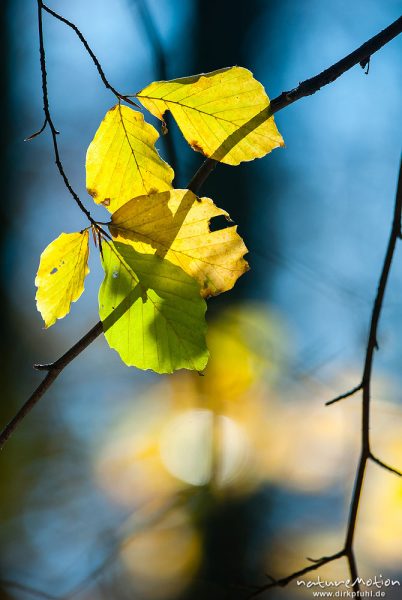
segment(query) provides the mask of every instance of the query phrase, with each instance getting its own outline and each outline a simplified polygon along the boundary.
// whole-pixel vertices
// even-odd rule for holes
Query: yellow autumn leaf
[[[237,227],[233,226],[211,232],[209,226],[211,218],[222,215],[229,219],[228,213],[217,207],[210,198],[198,198],[190,190],[171,190],[171,191],[134,198],[113,214],[109,228],[112,235],[119,241],[130,243],[136,251],[145,254],[156,254],[179,266],[200,283],[202,296],[206,297],[219,294],[232,288],[238,278],[249,268],[243,257],[247,250],[242,239],[237,232]]]
[[[120,104],[108,111],[87,151],[86,162],[86,183],[89,194],[93,197],[96,203],[101,204],[113,212],[130,199],[137,196],[171,189],[174,173],[170,166],[160,157],[155,147],[155,143],[159,135],[153,126],[145,122],[142,113]]]
[[[77,301],[84,290],[84,280],[89,271],[87,264],[89,253],[89,234],[87,230],[79,233],[63,233],[44,250],[40,258],[40,263],[35,282],[38,289],[36,295],[37,307],[47,327],[51,326],[56,320],[64,317],[70,310],[71,303]]]
[[[176,121],[185,138],[194,150],[199,151],[208,157],[232,165],[262,157],[277,147],[285,144],[275,124],[273,116],[269,116],[269,99],[261,83],[254,79],[250,71],[241,67],[232,67],[204,74],[168,81],[154,82],[141,91],[136,96],[153,115],[162,120],[165,112],[169,110]]]

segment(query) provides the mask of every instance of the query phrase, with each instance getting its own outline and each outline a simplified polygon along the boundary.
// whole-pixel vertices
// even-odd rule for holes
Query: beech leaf
[[[144,194],[171,189],[174,173],[172,169],[159,155],[155,147],[155,142],[159,138],[159,134],[153,126],[145,122],[142,113],[120,104],[108,111],[87,151],[86,162],[86,182],[88,191],[96,203],[104,205],[109,211],[113,212],[131,198]]]
[[[113,214],[109,228],[112,235],[117,241],[128,243],[137,251],[146,254],[156,254],[179,266],[189,275],[197,280],[200,286],[202,296],[206,297],[219,294],[232,288],[238,278],[249,268],[243,257],[247,250],[242,239],[237,232],[237,226],[232,226],[211,232],[209,225],[211,218],[222,215],[229,219],[228,213],[217,207],[210,198],[198,198],[190,190],[170,190],[172,191],[134,198]]]
[[[87,230],[82,232],[72,233],[63,233],[46,248],[41,254],[39,268],[34,282],[38,289],[36,295],[37,308],[41,314],[47,328],[69,313],[71,304],[79,298],[84,290],[84,280],[89,271],[87,264],[89,253],[89,234]]]
[[[100,289],[99,298],[100,316],[103,323],[105,336],[110,346],[116,350],[127,365],[145,369],[151,369],[159,373],[169,373],[182,368],[201,371],[206,366],[209,356],[205,341],[206,327],[205,317],[206,303],[200,296],[197,282],[168,260],[149,254],[141,254],[125,243],[102,243],[103,255],[102,263],[105,271],[105,277]]]
[[[135,95],[151,113],[162,121],[164,113],[169,110],[176,121],[185,138],[192,148],[215,160],[232,165],[262,157],[278,146],[283,146],[284,142],[269,111],[269,99],[261,83],[257,81],[249,70],[241,67],[231,67],[209,73],[167,81],[154,82]]]

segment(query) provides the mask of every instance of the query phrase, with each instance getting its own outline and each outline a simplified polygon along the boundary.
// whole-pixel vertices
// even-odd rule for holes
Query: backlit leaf
[[[155,147],[155,143],[159,136],[155,128],[144,121],[143,114],[123,105],[117,105],[108,111],[87,151],[86,164],[86,182],[88,191],[97,203],[101,203],[112,212],[133,197],[158,191],[171,190],[174,173],[170,166],[160,157]]]
[[[236,281],[249,267],[243,257],[247,250],[242,239],[238,234],[234,226],[211,232],[209,226],[211,218],[222,215],[229,219],[228,213],[218,207],[208,198],[198,199],[190,190],[170,190],[172,191],[134,198],[114,213],[109,227],[113,236],[119,241],[130,243],[138,252],[156,254],[179,266],[199,282],[202,296],[216,295],[232,288]]]
[[[232,165],[264,156],[276,147],[285,145],[275,124],[273,116],[269,117],[269,99],[261,83],[254,79],[251,72],[241,67],[232,67],[205,74],[168,81],[154,82],[135,95],[153,115],[162,120],[165,111],[169,110],[175,119],[185,138],[194,150],[199,151],[208,157]]]
[[[168,373],[181,368],[201,370],[205,367],[208,360],[208,353],[205,340],[206,326],[205,319],[206,303],[200,296],[197,282],[168,260],[149,254],[141,254],[128,245],[119,243],[103,243],[103,266],[105,273],[99,296],[100,314],[106,338],[110,346],[115,349],[126,364],[143,369],[151,369],[159,373]]]
[[[84,280],[89,271],[87,264],[89,253],[89,236],[88,231],[74,233],[63,233],[44,250],[40,258],[40,263],[35,282],[38,289],[36,295],[37,307],[47,327],[51,326],[56,320],[65,316],[70,310],[71,303],[76,301],[81,295],[84,290]]]

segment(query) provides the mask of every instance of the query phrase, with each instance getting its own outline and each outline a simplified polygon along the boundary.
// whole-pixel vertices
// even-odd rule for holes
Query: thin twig
[[[354,540],[358,510],[362,493],[367,462],[371,460],[387,470],[397,475],[402,476],[400,472],[386,464],[371,453],[370,444],[370,415],[371,393],[371,381],[374,353],[378,346],[377,343],[378,327],[383,305],[384,298],[394,255],[401,228],[402,206],[402,158],[401,158],[395,204],[391,229],[371,315],[369,332],[365,355],[362,383],[338,398],[347,397],[362,389],[362,416],[361,439],[361,451],[350,506],[344,549],[323,562],[323,559],[306,568],[278,581],[261,587],[259,591],[253,592],[252,597],[259,595],[268,589],[280,585],[285,585],[297,577],[321,566],[342,556],[347,559],[354,592],[357,594],[360,590],[358,573],[354,551]]]
[[[47,119],[45,117],[43,124],[39,130],[30,135],[23,140],[26,141],[30,141],[32,140],[41,134],[45,129],[48,123]]]
[[[402,477],[402,472],[387,464],[381,460],[379,459],[371,453],[370,454],[369,458],[375,463],[386,470],[398,476]]]
[[[49,388],[60,372],[98,336],[102,333],[102,323],[100,322],[68,351],[64,356],[69,355],[70,351],[74,349],[74,356],[62,366],[60,362],[63,357],[56,362],[62,367],[58,370],[50,370],[46,377],[0,435],[0,451],[18,425]],[[366,56],[374,53],[399,33],[402,29],[402,17],[382,32],[367,42],[348,57],[337,63],[319,75],[307,81],[315,81],[316,91],[329,82],[328,75],[332,69],[336,75],[332,80],[337,78],[344,72],[352,67]],[[207,159],[193,177],[187,188],[196,194],[216,165],[216,161],[211,161]],[[43,34],[40,35],[41,43],[41,64],[43,63],[44,104],[47,97],[45,60],[43,45]],[[276,107],[275,113],[291,103],[281,103],[282,95],[275,99],[270,104]],[[339,65],[351,56],[355,56],[355,60],[347,62],[343,71],[339,73]],[[298,96],[294,91],[292,103],[306,95],[302,93]],[[41,13],[42,1],[38,0],[39,17],[41,25]],[[96,334],[88,343],[86,339],[96,330]],[[56,373],[52,380],[47,376]],[[399,224],[398,236],[401,229]],[[52,365],[47,365],[51,369]]]
[[[23,405],[0,434],[0,451],[14,431],[45,393],[68,364],[73,360],[99,336],[103,331],[101,322],[99,322],[89,331],[61,357],[53,363],[49,365],[36,365],[37,368],[49,371],[46,376],[33,393]]]
[[[346,556],[345,550],[343,550],[327,557],[323,557],[312,564],[289,575],[280,579],[275,579],[270,577],[271,581],[267,584],[265,584],[248,596],[248,599],[253,598],[270,589],[276,587],[284,587],[294,580],[320,568],[326,564],[328,564]]]
[[[361,438],[361,454],[352,498],[345,545],[346,550],[353,556],[352,552],[357,515],[362,491],[367,461],[371,458],[370,441],[370,414],[371,392],[371,379],[374,355],[377,345],[378,326],[382,310],[384,298],[390,271],[401,226],[402,204],[402,160],[401,158],[393,219],[387,249],[385,255],[372,312],[363,373],[362,423]],[[356,579],[353,572],[353,564],[350,563],[352,580]],[[359,584],[355,582],[354,587],[355,592],[359,591]]]
[[[86,39],[76,25],[44,4],[42,3],[43,10],[72,29],[76,34],[84,46],[87,52],[91,58],[98,72],[100,77],[106,88],[110,90],[119,100],[122,100],[138,108],[139,108],[138,104],[131,100],[129,96],[120,93],[112,86],[106,77],[102,67],[94,52],[89,45]]]
[[[329,406],[343,399],[345,399],[349,397],[354,395],[363,388],[363,383],[361,383],[356,386],[350,390],[344,393],[325,403],[326,406]]]
[[[60,156],[57,139],[58,132],[53,122],[50,111],[49,103],[47,82],[46,59],[43,32],[42,12],[44,8],[42,0],[37,0],[38,18],[39,48],[42,83],[43,105],[43,109],[45,118],[45,122],[40,131],[32,135],[34,137],[44,130],[46,124],[49,126],[53,143],[55,163],[67,189],[80,209],[85,215],[91,224],[98,230],[102,231],[102,234],[109,238],[109,235],[98,225],[84,205],[72,187],[63,167]]]

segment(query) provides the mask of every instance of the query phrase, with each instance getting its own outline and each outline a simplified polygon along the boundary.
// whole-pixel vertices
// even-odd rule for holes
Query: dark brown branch
[[[371,319],[364,366],[363,377],[362,419],[361,442],[361,454],[351,504],[345,547],[348,551],[352,552],[357,515],[361,497],[367,461],[372,457],[370,447],[370,414],[371,392],[371,381],[374,353],[377,347],[378,326],[391,267],[401,228],[402,204],[402,160],[401,158],[392,226],[374,303]],[[354,587],[354,592],[358,591],[357,583]]]
[[[106,88],[110,90],[119,100],[123,100],[128,103],[136,107],[139,106],[131,100],[129,96],[120,93],[112,86],[106,77],[101,65],[99,61],[89,45],[86,39],[76,25],[53,10],[46,5],[42,3],[43,10],[72,29],[76,34],[85,48],[92,60],[98,72],[100,77]]]
[[[25,138],[24,141],[30,141],[41,134],[45,129],[48,123],[46,117],[41,128],[37,131]]]
[[[391,229],[371,315],[369,332],[365,355],[362,383],[329,403],[329,404],[352,395],[362,388],[362,416],[361,439],[361,451],[351,501],[344,548],[339,553],[334,555],[327,560],[323,559],[304,569],[291,574],[287,577],[267,585],[254,592],[251,597],[257,596],[272,587],[285,585],[294,579],[315,569],[342,556],[347,559],[354,593],[360,592],[358,572],[353,548],[357,516],[361,498],[367,462],[371,460],[387,470],[397,475],[402,476],[400,472],[384,463],[372,454],[370,448],[370,415],[371,393],[371,381],[374,353],[378,346],[377,343],[378,327],[383,305],[384,298],[397,242],[400,236],[402,211],[402,158],[401,158],[395,204]]]
[[[80,209],[86,216],[90,223],[98,229],[99,228],[96,222],[92,217],[90,213],[85,207],[76,193],[73,189],[65,172],[61,160],[57,140],[58,131],[56,129],[52,120],[49,104],[47,82],[46,59],[43,34],[42,11],[44,7],[42,0],[37,0],[38,18],[39,46],[42,82],[43,104],[43,109],[45,117],[45,122],[49,126],[52,138],[56,165],[62,178],[68,190]],[[44,126],[43,126],[40,131],[44,131]]]
[[[281,95],[271,101],[270,106],[270,115],[266,115],[265,118],[272,115],[295,102],[306,96],[313,95],[323,87],[331,83],[353,67],[368,60],[371,56],[398,35],[402,32],[402,16],[390,25],[354,51],[336,63],[319,74],[300,83],[297,87],[292,90],[283,92]],[[201,186],[215,168],[219,161],[212,158],[207,158],[198,170],[194,179],[197,189]],[[257,119],[254,124],[254,128],[260,124]],[[246,124],[250,130],[250,124]]]
[[[379,50],[402,32],[402,16],[351,53],[336,63],[319,74],[300,83],[297,87],[292,90],[284,92],[272,102],[272,111],[276,112],[281,109],[306,96],[312,95],[325,86],[333,82],[344,73],[356,65],[367,64],[372,55]]]
[[[333,404],[341,400],[349,397],[354,395],[363,388],[363,383],[361,383],[356,386],[350,390],[338,396],[331,400],[326,402],[325,405],[328,406]]]
[[[36,368],[49,371],[46,376],[33,393],[16,414],[0,434],[0,451],[4,445],[17,427],[54,382],[59,375],[68,364],[73,360],[95,340],[102,332],[102,323],[99,322],[89,331],[61,357],[53,363],[49,365],[36,365]]]
[[[369,458],[375,463],[386,470],[397,475],[398,476],[402,477],[402,472],[392,467],[381,460],[379,459],[371,453],[370,454]]]
[[[330,556],[319,559],[312,564],[289,575],[280,579],[275,579],[270,577],[271,581],[267,584],[259,588],[249,595],[248,599],[253,598],[270,589],[276,587],[284,587],[294,580],[320,568],[326,564],[328,564],[346,556],[345,551],[343,550]]]
[[[100,322],[63,356],[69,356],[74,349],[74,356],[63,365],[62,361],[63,357],[54,363],[46,366],[48,374],[31,396],[0,435],[0,450],[14,430],[47,390],[62,370],[96,338],[102,331],[102,323]],[[312,94],[328,83],[328,73],[337,73],[335,79],[348,69],[352,67],[367,56],[367,51],[371,55],[398,34],[402,28],[402,17],[347,57],[334,65],[319,75],[307,81],[315,81],[316,89],[309,92]],[[40,32],[41,61],[43,86],[45,119],[50,117],[47,93],[46,68],[42,28],[42,8],[46,10],[42,2],[38,0],[38,13]],[[217,163],[213,160],[207,159],[193,177],[187,188],[196,194]],[[306,84],[305,82],[292,92],[292,102],[282,103],[283,94],[271,102],[272,113],[280,110],[289,104],[308,94],[304,93],[296,94],[297,90]],[[57,149],[56,131],[54,127],[50,118],[52,137]],[[95,330],[96,333],[89,342],[87,340]],[[344,64],[344,70],[340,71],[339,64]],[[65,174],[62,166],[61,173]],[[397,232],[400,233],[400,224]],[[61,367],[56,369],[55,364]]]

